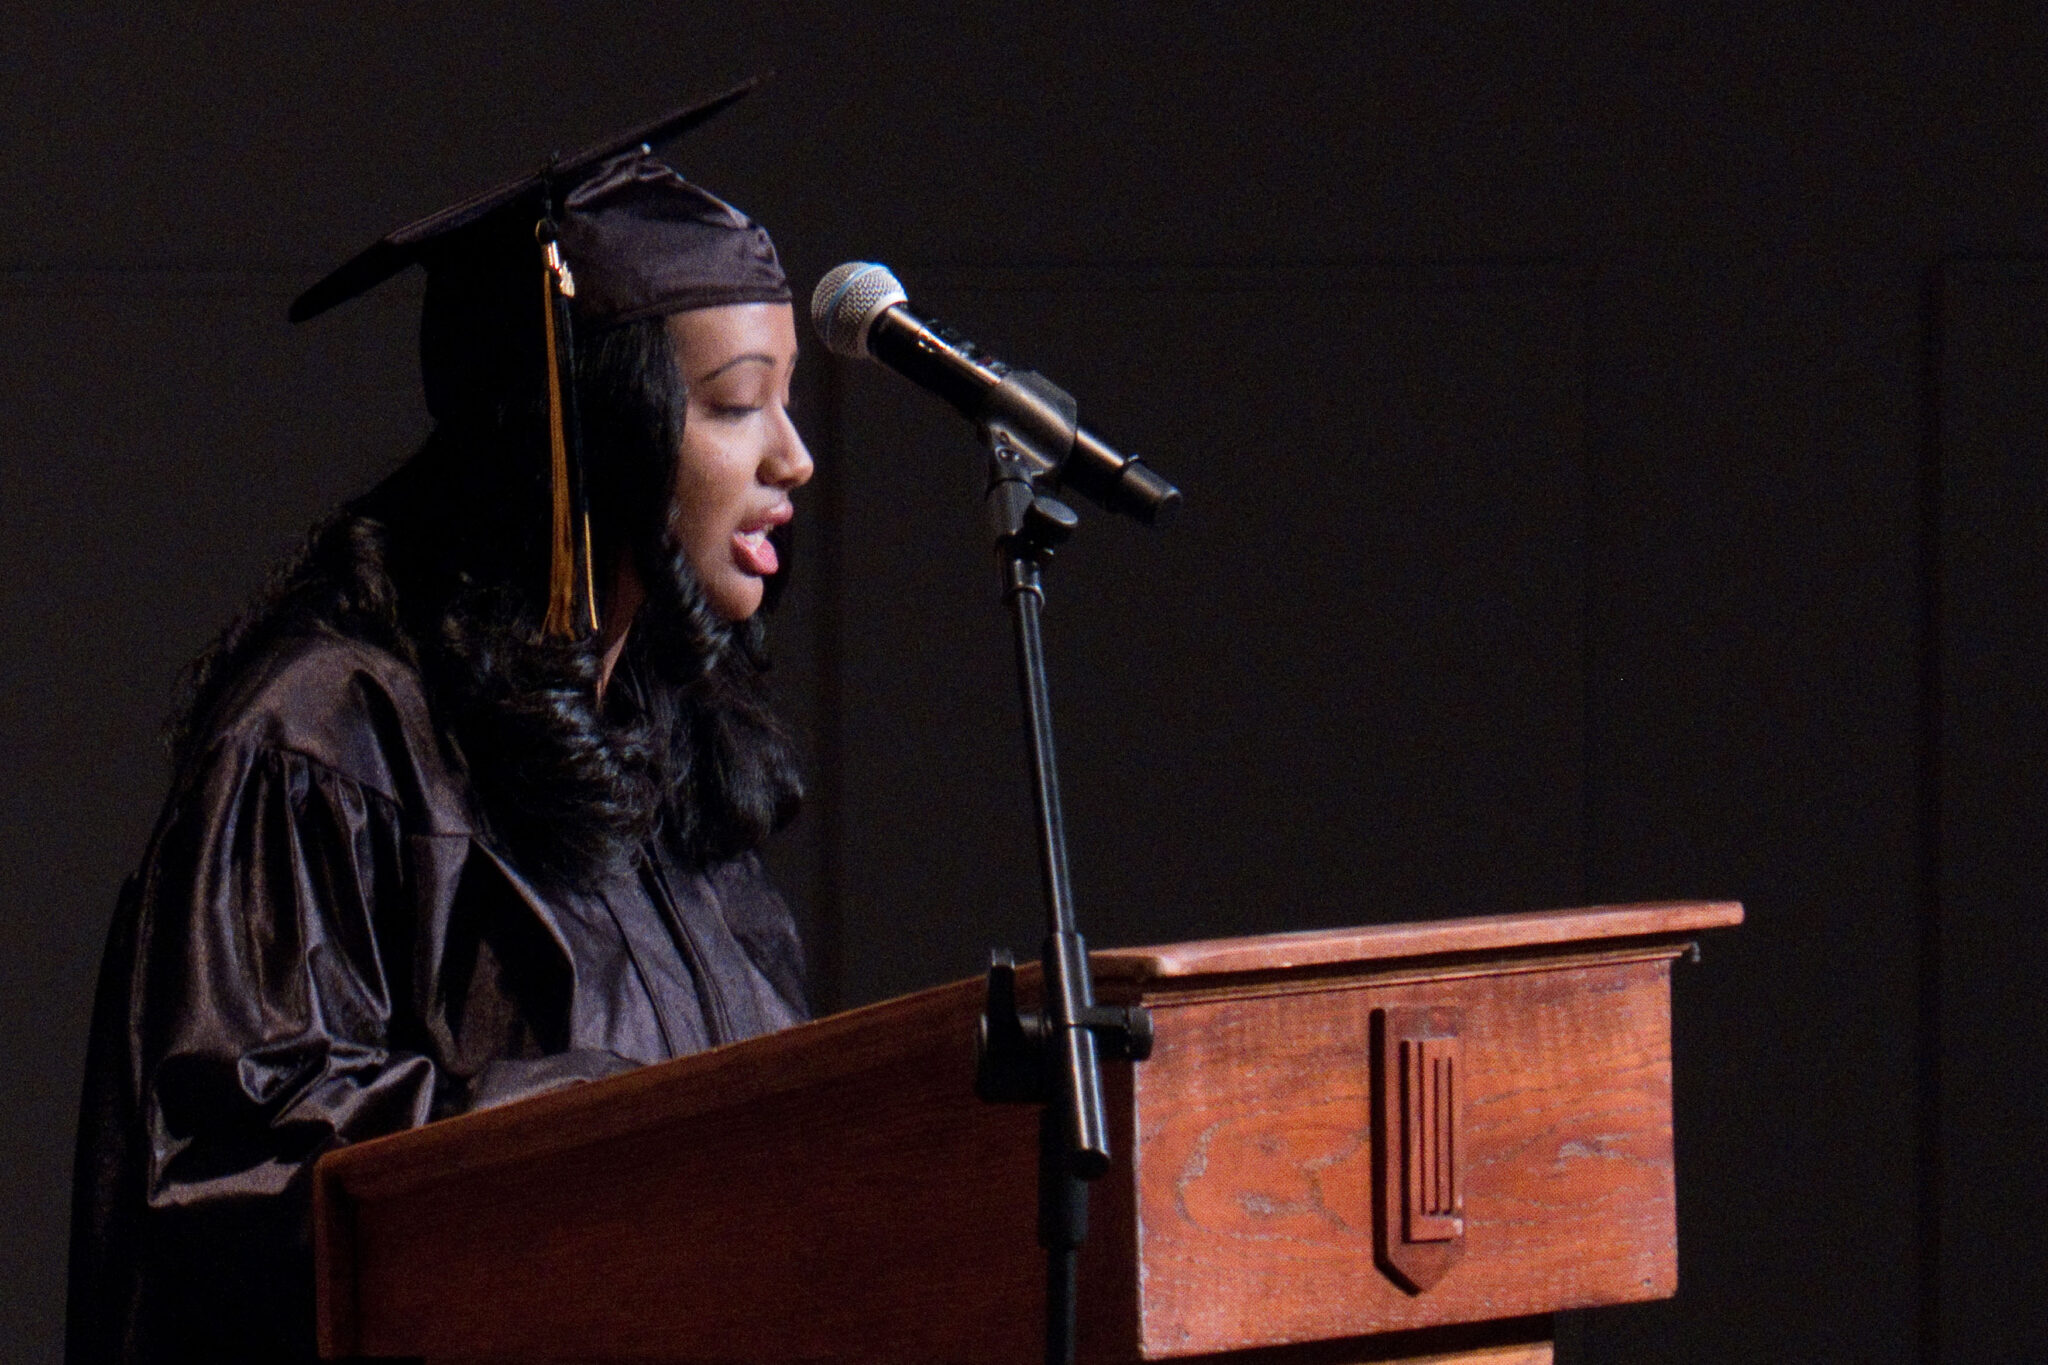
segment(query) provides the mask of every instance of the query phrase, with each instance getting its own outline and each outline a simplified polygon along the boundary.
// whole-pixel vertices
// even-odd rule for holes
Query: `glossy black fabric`
[[[789,302],[793,296],[768,233],[741,212],[697,186],[651,155],[633,152],[606,163],[565,197],[560,223],[561,248],[575,275],[577,289],[572,302],[579,325],[595,330],[689,309],[741,303]]]
[[[707,869],[688,866],[657,840],[638,872],[587,896],[541,891],[479,834],[466,787],[439,747],[416,676],[392,656],[348,640],[322,635],[283,643],[255,666],[220,710],[211,741],[174,789],[139,872],[125,888],[106,950],[96,1002],[75,1181],[69,1345],[70,1361],[296,1360],[313,1358],[308,1182],[312,1160],[333,1146],[786,1026],[803,1018],[802,963],[792,920],[752,855]]]
[[[528,233],[550,182],[558,190],[582,184],[594,169],[623,156],[649,155],[652,147],[663,145],[703,125],[751,93],[764,78],[758,76],[728,90],[612,136],[568,156],[551,160],[547,170],[503,183],[395,229],[316,283],[295,300],[288,311],[291,322],[303,322],[364,292],[434,254],[459,253],[472,245],[482,229],[523,215]]]
[[[557,211],[560,248],[574,280],[571,304],[577,336],[585,338],[633,321],[711,306],[788,301],[793,297],[772,241],[763,227],[652,156],[636,150],[607,161],[569,191]],[[542,259],[533,231],[542,207],[537,195],[522,199],[419,250],[427,272],[420,337],[427,410],[440,423],[533,403],[548,361],[540,295]]]

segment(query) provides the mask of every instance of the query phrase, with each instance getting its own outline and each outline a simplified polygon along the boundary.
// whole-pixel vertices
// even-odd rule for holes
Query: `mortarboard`
[[[559,638],[579,638],[598,627],[573,385],[574,329],[597,330],[688,309],[744,302],[786,302],[792,297],[772,244],[759,225],[652,156],[651,147],[699,127],[745,97],[765,78],[759,76],[711,98],[679,109],[394,230],[313,285],[290,304],[289,319],[301,323],[357,296],[417,263],[429,272],[421,339],[429,410],[441,421],[478,394],[546,387],[552,512],[546,632]]]

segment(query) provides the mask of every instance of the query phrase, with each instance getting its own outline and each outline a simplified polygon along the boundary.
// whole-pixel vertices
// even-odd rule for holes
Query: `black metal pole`
[[[1073,1365],[1076,1347],[1079,1249],[1087,1234],[1088,1184],[1071,1170],[1067,1162],[1066,1137],[1056,1103],[1041,1107],[1039,1131],[1039,1240],[1047,1255],[1044,1365]]]
[[[1056,1056],[1056,1083],[1048,1106],[1061,1108],[1067,1128],[1064,1149],[1069,1171],[1090,1180],[1107,1169],[1110,1157],[1096,1037],[1083,1021],[1094,1004],[1084,942],[1075,927],[1050,710],[1049,688],[1041,628],[1043,592],[1040,564],[1020,537],[1005,558],[1005,597],[1013,615],[1020,688],[1024,704],[1047,925],[1042,957],[1046,1015]]]
[[[1078,1252],[1087,1235],[1088,1182],[1107,1172],[1111,1158],[1101,1074],[1102,1050],[1137,1062],[1151,1051],[1150,1017],[1142,1007],[1103,1009],[1095,1005],[1086,946],[1076,927],[1064,832],[1041,621],[1044,600],[1042,568],[1077,525],[1073,510],[1035,490],[1035,464],[998,423],[983,430],[992,454],[987,509],[1001,565],[1003,598],[1012,616],[1031,776],[1047,927],[1041,953],[1044,998],[1040,1011],[1021,1015],[1016,1004],[1013,960],[999,952],[992,961],[976,1081],[977,1094],[989,1101],[1039,1104],[1039,1240],[1047,1255],[1045,1365],[1073,1365],[1076,1344]]]

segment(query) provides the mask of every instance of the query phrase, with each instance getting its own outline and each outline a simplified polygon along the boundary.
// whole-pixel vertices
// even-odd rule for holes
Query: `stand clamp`
[[[1012,952],[998,949],[991,954],[986,1003],[979,1030],[975,1093],[983,1102],[1044,1105],[1058,1099],[1053,1068],[1057,1054],[1051,1042],[1054,1026],[1043,1011],[1019,1011],[1016,988],[1016,963]],[[1082,1008],[1074,1024],[1095,1035],[1101,1053],[1115,1059],[1142,1062],[1152,1054],[1153,1030],[1150,1012],[1142,1006],[1119,1007],[1093,1005]]]

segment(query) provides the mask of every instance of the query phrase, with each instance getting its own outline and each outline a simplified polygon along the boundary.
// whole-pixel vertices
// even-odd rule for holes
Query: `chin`
[[[759,610],[765,595],[764,588],[760,581],[748,579],[745,585],[721,585],[714,591],[707,593],[707,603],[720,618],[732,624],[739,624],[753,617]]]

